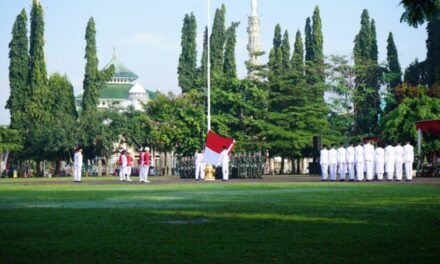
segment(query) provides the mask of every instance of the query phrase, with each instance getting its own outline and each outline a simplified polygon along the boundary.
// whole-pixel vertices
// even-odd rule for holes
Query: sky
[[[177,67],[180,50],[181,31],[184,15],[193,12],[196,16],[198,28],[198,58],[201,56],[203,30],[207,23],[208,0],[40,0],[45,11],[45,51],[48,73],[58,72],[67,75],[74,87],[77,96],[82,90],[85,62],[84,57],[85,41],[84,36],[88,18],[93,17],[96,23],[98,56],[101,68],[105,66],[111,59],[114,47],[118,59],[139,76],[138,82],[147,89],[155,91],[180,93],[177,80]],[[376,22],[380,62],[386,61],[386,42],[389,32],[393,32],[402,68],[406,67],[417,58],[423,61],[426,57],[426,24],[416,29],[400,22],[400,16],[404,10],[399,4],[400,0],[258,0],[258,12],[261,18],[261,32],[263,49],[266,53],[262,60],[267,63],[267,55],[271,47],[275,25],[279,22],[283,31],[288,29],[292,48],[296,31],[299,29],[304,37],[304,26],[306,18],[312,16],[315,5],[320,7],[323,29],[325,55],[344,55],[351,58],[354,39],[360,28],[360,16],[363,9],[368,9],[370,15]],[[29,15],[32,0],[0,0],[0,124],[9,124],[9,111],[4,107],[9,95],[8,67],[9,63],[8,52],[12,26],[17,15],[24,7]],[[244,62],[248,59],[246,30],[250,13],[250,0],[211,0],[211,19],[213,20],[215,9],[223,3],[226,7],[226,26],[230,25],[233,21],[241,22],[237,32],[236,57],[239,77],[243,77],[247,74]]]

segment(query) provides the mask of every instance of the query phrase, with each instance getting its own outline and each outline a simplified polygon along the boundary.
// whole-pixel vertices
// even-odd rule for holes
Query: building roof
[[[107,83],[105,87],[101,90],[100,91],[100,100],[124,100],[128,99],[128,96],[131,89],[134,85],[130,83]],[[143,87],[139,85],[142,88],[148,93],[148,98],[152,99],[156,98],[156,93],[152,91],[144,89]],[[77,96],[77,99],[82,99],[83,93],[82,93]]]
[[[107,69],[111,67],[112,66],[114,66],[115,72],[113,76],[111,77],[116,78],[126,78],[130,80],[131,81],[138,79],[138,76],[133,72],[129,69],[123,64],[114,56],[110,62],[103,68],[106,69]]]
[[[143,87],[138,83],[136,83],[129,91],[130,94],[147,94],[147,93],[144,87]]]

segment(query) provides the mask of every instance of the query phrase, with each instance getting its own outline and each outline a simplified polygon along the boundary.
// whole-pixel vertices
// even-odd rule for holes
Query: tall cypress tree
[[[318,6],[316,6],[313,14],[312,21],[313,19],[312,34],[312,59],[315,64],[320,66],[324,64],[323,45],[322,23],[321,20],[320,15],[320,11]]]
[[[273,41],[273,46],[269,54],[269,74],[271,74],[271,76],[280,76],[282,72],[282,53],[281,49],[282,41],[281,31],[281,27],[278,23],[275,28],[274,36]]]
[[[221,8],[217,9],[215,14],[213,26],[212,31],[210,38],[210,49],[211,49],[210,53],[211,67],[213,74],[218,74],[223,72],[224,56],[224,50],[226,38],[225,21],[226,8],[222,4]]]
[[[308,61],[312,61],[313,57],[313,49],[312,45],[313,41],[312,32],[311,20],[309,17],[306,19],[305,30],[305,60]]]
[[[182,50],[179,58],[178,73],[179,86],[181,87],[183,93],[184,93],[196,88],[197,66],[196,38],[197,32],[197,28],[195,16],[192,12],[190,15],[186,14],[185,16],[182,30],[181,43]]]
[[[50,92],[47,85],[47,74],[44,50],[44,18],[43,9],[39,1],[33,0],[31,12],[30,50],[29,75],[29,80],[28,80],[31,93],[31,99],[28,112],[30,116],[29,117],[36,122],[43,123],[50,120],[50,102],[48,101],[50,97]]]
[[[97,55],[96,38],[96,34],[95,23],[93,17],[91,17],[88,22],[85,37],[86,41],[85,58],[86,59],[85,74],[83,82],[83,91],[84,89],[82,104],[82,110],[85,115],[92,114],[96,112],[97,106],[99,99],[99,91],[98,82],[99,78],[98,73],[99,71],[98,66],[99,64]]]
[[[361,28],[355,39],[354,55],[355,65],[362,65],[368,62],[368,60],[371,56],[371,27],[369,15],[368,10],[364,9],[361,16]]]
[[[224,73],[227,78],[237,78],[236,65],[235,53],[236,39],[236,29],[239,25],[241,23],[237,22],[233,22],[226,32],[226,42],[224,60],[224,65],[223,69]]]
[[[287,73],[291,70],[290,51],[290,43],[288,31],[286,30],[284,33],[281,46],[282,60],[282,71],[283,73]]]
[[[10,125],[12,129],[22,129],[25,125],[24,123],[25,119],[26,107],[30,98],[30,92],[28,88],[29,57],[28,50],[27,23],[27,16],[24,8],[18,16],[17,16],[12,29],[12,39],[9,45],[9,56],[10,60],[9,69],[10,96],[5,107],[10,110],[10,114],[11,118]]]
[[[389,92],[393,93],[394,92],[394,88],[401,84],[402,82],[402,72],[400,64],[398,58],[398,53],[394,40],[392,32],[390,32],[387,41],[387,56],[388,72],[391,74],[389,82],[389,86],[390,90]]]
[[[294,45],[294,49],[291,62],[292,67],[293,71],[301,75],[303,74],[304,70],[304,48],[302,39],[300,31],[299,30],[296,32],[296,36]]]
[[[207,46],[208,38],[208,29],[206,26],[204,32],[203,45],[203,49],[202,53],[200,66],[198,70],[198,87],[199,89],[206,88],[207,84],[206,82],[207,80],[208,54],[208,44]]]
[[[436,85],[440,85],[440,14],[437,14],[437,16],[429,21],[427,28],[428,37],[426,42],[427,50],[427,59],[426,59],[428,70],[428,86]]]

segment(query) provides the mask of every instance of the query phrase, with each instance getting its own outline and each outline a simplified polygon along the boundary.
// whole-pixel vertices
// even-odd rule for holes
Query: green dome
[[[112,66],[114,66],[115,72],[112,78],[123,78],[128,80],[129,81],[133,81],[139,78],[138,77],[138,76],[134,73],[118,60],[115,58],[114,58],[103,68],[106,69],[107,69],[111,67]]]

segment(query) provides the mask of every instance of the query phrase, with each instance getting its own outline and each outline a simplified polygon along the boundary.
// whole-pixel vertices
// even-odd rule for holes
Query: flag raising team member
[[[149,147],[145,147],[145,150],[143,158],[144,158],[143,161],[145,173],[144,174],[144,181],[145,183],[149,183],[148,177],[150,165],[150,151],[149,153],[150,148]]]
[[[366,180],[368,181],[372,181],[373,179],[373,167],[374,157],[375,153],[374,148],[370,143],[369,141],[366,141],[366,143],[364,146],[364,161],[366,165]]]
[[[385,170],[387,175],[387,179],[388,181],[392,181],[393,180],[395,164],[395,151],[394,147],[390,144],[385,148]]]
[[[349,181],[354,181],[355,173],[354,167],[355,159],[355,150],[352,142],[350,142],[350,146],[346,149],[346,156],[347,164],[349,175]]]
[[[329,151],[329,161],[330,177],[330,181],[335,181],[336,179],[336,174],[337,160],[337,156],[338,154],[334,144],[332,144],[331,148]]]
[[[403,172],[402,173],[403,167],[403,158],[404,154],[403,152],[403,148],[400,143],[399,141],[394,148],[395,154],[395,171],[396,179],[397,181],[401,181]]]
[[[364,155],[363,151],[364,151],[362,144],[362,142],[360,142],[355,148],[355,154],[356,172],[356,180],[359,181],[363,181],[364,175]]]
[[[337,150],[338,163],[339,179],[341,181],[345,181],[345,177],[347,164],[346,154],[346,150],[344,147],[344,142],[343,144],[341,141],[340,146]]]
[[[226,146],[223,146],[223,150],[221,153],[220,159],[220,163],[222,167],[223,182],[224,181],[228,181],[229,177],[229,152]]]
[[[380,181],[384,180],[383,179],[384,170],[385,156],[385,152],[380,143],[379,145],[375,150],[375,168],[377,176],[377,180]]]
[[[138,161],[139,167],[139,181],[141,182],[145,182],[145,175],[144,158],[144,152],[142,147],[139,154],[139,163]]]
[[[413,171],[414,153],[414,149],[412,145],[411,146],[410,141],[407,141],[406,145],[404,147],[404,154],[405,172],[405,176],[407,181],[412,181]]]
[[[120,168],[119,174],[120,178],[120,182],[125,181],[126,177],[127,163],[126,151],[124,149],[119,156],[119,161],[118,161]]]
[[[196,149],[195,156],[194,155],[195,165],[195,180],[198,180],[203,179],[202,169],[202,164],[203,154],[199,152],[201,151],[198,149]]]
[[[321,150],[320,153],[320,163],[321,167],[322,181],[327,181],[328,179],[328,175],[329,157],[329,153],[326,145],[324,145]]]
[[[74,181],[77,182],[81,182],[82,162],[83,164],[82,148],[80,147],[79,146],[76,150],[74,157]]]
[[[127,152],[127,160],[126,177],[126,181],[131,182],[131,178],[130,180],[132,169],[133,163],[133,159],[130,152]]]

